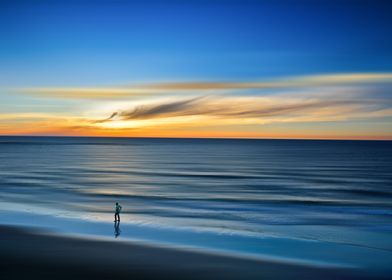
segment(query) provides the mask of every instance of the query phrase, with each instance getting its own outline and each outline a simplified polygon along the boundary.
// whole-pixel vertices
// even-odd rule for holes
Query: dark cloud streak
[[[158,117],[163,115],[168,116],[187,115],[187,111],[190,115],[194,107],[201,103],[201,100],[205,97],[198,97],[184,100],[170,102],[161,104],[151,105],[145,105],[139,106],[134,109],[130,111],[124,111],[119,113],[119,116],[124,120],[153,118]]]
[[[327,97],[319,98],[309,98],[287,99],[283,98],[275,99],[232,98],[212,96],[203,96],[184,100],[153,104],[141,105],[131,110],[115,112],[108,118],[98,122],[104,122],[114,120],[138,120],[159,118],[172,117],[199,116],[205,116],[227,118],[257,118],[281,116],[285,116],[310,113],[317,114],[318,110],[331,109],[331,112],[338,108],[350,109],[363,112],[381,109],[379,102],[359,98],[354,100],[350,99],[332,99]]]

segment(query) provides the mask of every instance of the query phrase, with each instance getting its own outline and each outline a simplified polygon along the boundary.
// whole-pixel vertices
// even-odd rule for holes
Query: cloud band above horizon
[[[49,98],[74,99],[95,99],[100,100],[127,99],[133,97],[153,96],[178,92],[188,92],[192,93],[199,92],[214,92],[238,90],[256,90],[298,88],[319,87],[323,87],[345,85],[372,84],[379,83],[392,83],[392,73],[351,73],[347,74],[340,74],[320,75],[302,76],[287,78],[275,79],[270,81],[258,82],[214,82],[210,81],[153,83],[136,86],[118,87],[83,88],[65,87],[20,88],[14,89],[18,92]]]
[[[77,101],[74,111],[67,113],[16,113],[0,114],[0,119],[3,123],[0,127],[1,134],[14,134],[95,135],[189,137],[201,136],[206,137],[281,137],[288,138],[308,134],[315,139],[328,132],[322,128],[329,124],[343,128],[327,135],[328,137],[343,138],[357,137],[366,138],[364,132],[356,132],[353,128],[362,123],[367,124],[359,127],[361,131],[377,131],[370,135],[378,139],[392,139],[392,135],[388,127],[392,118],[392,102],[389,97],[392,81],[392,73],[356,73],[350,74],[320,75],[277,79],[264,82],[221,83],[207,82],[198,82],[152,83],[137,87],[121,88],[42,88],[20,89],[20,92],[37,95],[36,100],[47,100],[68,99]],[[298,129],[305,124],[309,124],[312,128],[305,131]],[[275,91],[263,91],[268,89]]]

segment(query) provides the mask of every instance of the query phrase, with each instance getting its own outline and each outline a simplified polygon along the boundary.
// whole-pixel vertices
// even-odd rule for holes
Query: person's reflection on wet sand
[[[116,221],[114,224],[114,233],[116,239],[121,233],[120,226],[120,221]]]

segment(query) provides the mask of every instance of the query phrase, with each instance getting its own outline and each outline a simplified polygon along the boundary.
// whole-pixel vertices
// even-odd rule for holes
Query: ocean
[[[278,140],[226,139],[99,138],[81,137],[7,137],[0,137],[0,223],[51,228],[55,230],[91,234],[106,235],[105,225],[113,222],[114,202],[122,204],[122,238],[172,243],[182,246],[189,246],[293,260],[364,266],[376,269],[386,269],[392,260],[392,141]],[[111,225],[107,232],[113,234]]]

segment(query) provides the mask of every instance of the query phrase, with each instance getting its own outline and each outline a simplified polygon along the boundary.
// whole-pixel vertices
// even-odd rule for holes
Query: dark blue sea
[[[66,232],[99,235],[112,234],[114,203],[118,202],[123,206],[121,238],[159,242],[266,257],[340,265],[366,266],[370,269],[386,269],[392,260],[392,141],[262,140],[117,138],[41,137],[0,137],[0,223],[40,227]]]

